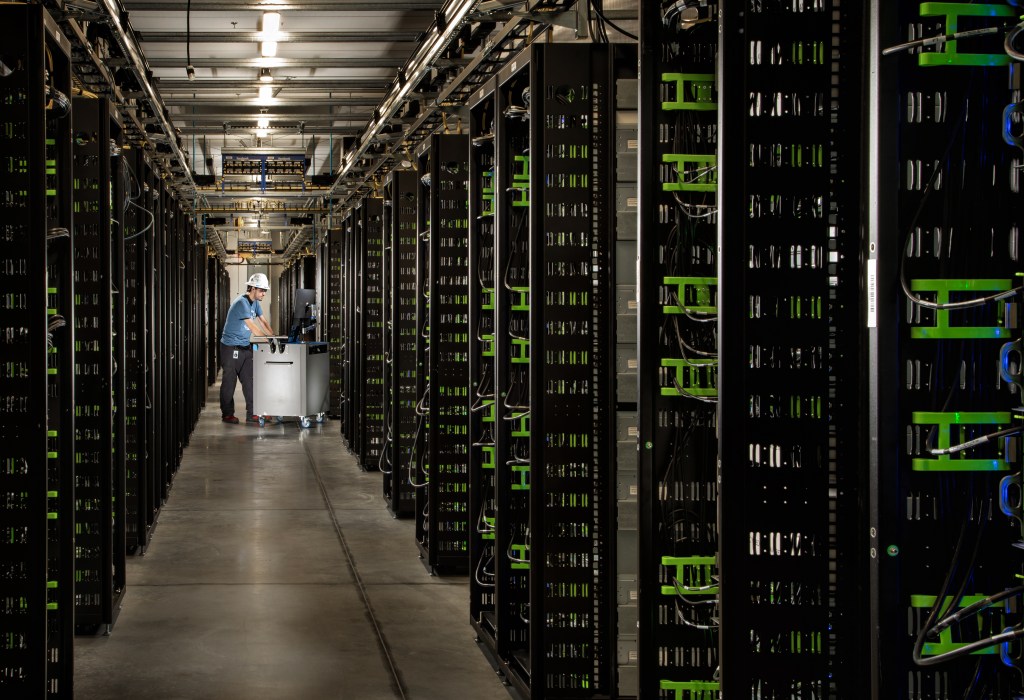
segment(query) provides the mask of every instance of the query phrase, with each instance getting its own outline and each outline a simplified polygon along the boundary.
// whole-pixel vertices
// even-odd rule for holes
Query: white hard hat
[[[269,283],[266,275],[262,273],[255,273],[247,280],[247,286],[254,287],[266,290],[269,290]]]

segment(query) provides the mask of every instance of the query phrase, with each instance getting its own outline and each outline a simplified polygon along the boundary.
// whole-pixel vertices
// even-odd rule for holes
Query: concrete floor
[[[253,424],[229,425],[221,423],[214,385],[145,555],[128,558],[128,584],[120,615],[111,635],[75,639],[75,689],[77,698],[171,700],[335,700],[435,699],[506,700],[510,697],[475,642],[468,618],[468,585],[464,577],[430,577],[419,560],[411,521],[393,520],[383,504],[380,473],[362,473],[341,440],[336,420],[303,432],[294,422],[260,428]],[[235,405],[245,405],[239,390]]]

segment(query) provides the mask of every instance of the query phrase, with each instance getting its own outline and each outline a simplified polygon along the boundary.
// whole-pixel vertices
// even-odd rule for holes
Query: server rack
[[[120,211],[124,240],[124,260],[125,392],[125,506],[126,550],[130,552],[145,548],[148,541],[147,494],[146,466],[148,455],[147,438],[148,432],[147,409],[147,372],[149,365],[147,357],[148,316],[145,236],[151,225],[147,212],[139,202],[144,200],[140,176],[145,166],[140,150],[127,152],[120,164],[120,177],[124,183],[125,199]]]
[[[416,476],[421,485],[416,494],[416,535],[422,558],[431,571],[465,572],[468,564],[467,440],[468,386],[467,348],[468,344],[468,215],[467,172],[468,143],[464,135],[434,135],[419,149],[420,170],[430,183],[422,188],[420,200],[421,231],[420,289],[426,289],[423,311],[424,330],[422,399],[420,408],[425,439]]]
[[[469,424],[468,428],[469,481],[468,485],[469,511],[470,619],[479,639],[486,645],[492,655],[496,653],[495,578],[496,547],[495,421],[496,415],[494,349],[496,340],[494,315],[495,279],[494,257],[496,84],[493,79],[474,94],[470,102],[469,207],[469,248],[468,252],[469,302]]]
[[[717,261],[717,94],[716,85],[717,23],[712,9],[697,26],[684,26],[656,4],[644,4],[641,15],[641,63],[639,129],[638,340],[639,377],[638,410],[639,471],[638,668],[640,698],[718,697],[718,605],[717,446],[718,338],[714,322],[718,296]],[[627,440],[628,426],[620,432],[620,462],[627,458],[623,451],[637,452],[637,440]],[[629,289],[620,289],[618,314],[629,311]],[[620,314],[619,329],[627,325]]]
[[[115,440],[123,439],[123,413],[114,392],[115,366],[122,396],[123,341],[114,324],[114,305],[121,295],[115,295],[114,263],[120,264],[120,254],[115,262],[113,239],[123,248],[121,231],[112,231],[113,208],[116,201],[116,188],[112,170],[120,151],[119,119],[106,99],[74,98],[73,103],[74,148],[73,153],[74,196],[75,292],[75,394],[76,444],[75,467],[75,625],[78,630],[92,632],[100,625],[113,625],[125,582],[125,550],[123,530],[115,541],[115,527],[124,528],[123,469],[117,464],[123,457],[123,448],[115,449]]]
[[[396,518],[412,517],[415,507],[415,498],[411,480],[412,470],[410,459],[416,434],[416,376],[416,301],[417,297],[416,272],[417,229],[416,212],[417,173],[407,170],[393,172],[388,179],[391,227],[385,229],[390,251],[390,266],[385,262],[389,275],[385,288],[384,306],[386,315],[390,314],[389,342],[385,342],[385,350],[389,355],[389,365],[385,369],[391,392],[384,395],[388,405],[388,442],[385,460],[388,466],[383,479],[384,496],[389,509]]]
[[[496,485],[495,546],[495,617],[497,661],[506,677],[525,695],[530,695],[530,601],[529,512],[530,465],[529,418],[530,401],[529,364],[531,357],[529,341],[529,238],[527,233],[531,192],[530,163],[529,100],[531,92],[529,54],[522,54],[499,72],[496,78],[494,195],[495,199],[494,254],[495,400],[495,479]]]
[[[615,152],[616,50],[606,45],[554,44],[527,49],[498,73],[495,96],[495,232],[494,237],[496,434],[495,601],[496,654],[500,669],[521,694],[533,697],[597,697],[617,694],[616,659],[616,400],[615,270],[616,266]],[[631,249],[626,230],[622,250]]]
[[[760,698],[864,697],[866,678],[861,594],[865,523],[856,507],[862,484],[860,402],[862,322],[859,257],[860,236],[862,8],[856,3],[823,2],[720,7],[718,159],[719,280],[719,339],[722,358],[745,358],[719,366],[719,478],[720,662],[723,696],[758,694]]]
[[[208,302],[206,311],[207,365],[207,382],[209,386],[215,383],[220,364],[219,353],[220,338],[230,300],[229,295],[230,279],[226,269],[216,256],[210,253],[208,246],[205,246],[205,255],[207,255],[207,296]]]
[[[162,216],[158,194],[159,180],[148,157],[140,153],[137,174],[141,189],[141,214],[146,223],[138,232],[142,243],[144,300],[143,314],[144,350],[142,365],[145,376],[144,394],[142,398],[145,414],[144,422],[145,428],[144,451],[140,458],[140,493],[144,494],[140,503],[142,528],[139,533],[140,545],[143,549],[148,545],[160,506],[158,468],[159,463],[158,426],[160,422],[157,354],[158,350],[157,305],[158,290],[156,283],[158,279],[156,265],[160,258],[157,247],[160,238],[158,233]]]
[[[343,352],[343,384],[342,393],[343,411],[342,434],[348,442],[350,449],[354,449],[355,441],[355,406],[358,394],[358,388],[355,384],[357,354],[359,349],[359,339],[356,335],[356,286],[357,281],[356,256],[356,216],[354,211],[349,211],[344,219],[343,228],[343,262],[342,277],[344,290],[342,302],[344,347]]]
[[[358,400],[356,412],[357,432],[355,449],[363,470],[375,470],[380,468],[383,443],[383,381],[384,367],[383,318],[383,199],[368,196],[362,202],[357,215],[357,238],[358,272],[356,276],[357,310],[357,324],[355,335],[359,343],[356,384]]]
[[[343,229],[330,229],[326,236],[328,274],[327,275],[325,311],[327,322],[327,340],[329,344],[330,364],[330,417],[335,418],[342,416],[344,381],[344,348],[349,339],[343,332],[344,326],[343,321],[344,309],[342,301],[343,297]]]
[[[1021,409],[1019,316],[1021,196],[1018,181],[1021,166],[1019,65],[1012,67],[1003,45],[1003,23],[1018,22],[1020,11],[1008,3],[871,3],[869,54],[871,62],[868,201],[878,202],[868,223],[866,324],[870,335],[870,463],[872,582],[871,697],[958,697],[1015,698],[1022,692],[1020,642],[990,639],[1005,630],[1019,638],[1021,606],[985,599],[1017,590],[1021,571],[1020,444]],[[949,34],[957,29],[997,28],[995,35],[882,56],[882,51],[916,37]],[[939,630],[941,620],[954,612],[966,615],[962,623]],[[1000,436],[959,451],[956,446],[993,433]]]
[[[5,154],[0,170],[5,192],[2,254],[6,293],[0,311],[5,364],[0,405],[4,468],[0,474],[4,504],[2,518],[5,532],[0,557],[6,569],[0,586],[5,602],[1,625],[5,643],[0,651],[0,666],[10,694],[71,698],[73,691],[74,557],[74,343],[72,199],[69,44],[41,6],[11,5],[0,8],[3,38],[11,72],[0,84],[0,114],[6,127],[0,136]]]
[[[610,46],[554,44],[533,50],[531,58],[529,277],[529,386],[530,458],[529,488],[530,636],[528,677],[532,697],[591,697],[615,692],[614,663],[615,520],[614,454],[615,400],[614,306],[615,216],[609,202],[614,202],[614,81]]]

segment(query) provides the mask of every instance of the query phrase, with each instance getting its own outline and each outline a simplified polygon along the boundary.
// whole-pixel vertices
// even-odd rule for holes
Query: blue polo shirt
[[[250,341],[251,332],[245,322],[246,319],[255,319],[263,314],[259,301],[250,302],[249,298],[246,294],[242,294],[234,300],[229,308],[220,343],[230,346],[247,346]]]

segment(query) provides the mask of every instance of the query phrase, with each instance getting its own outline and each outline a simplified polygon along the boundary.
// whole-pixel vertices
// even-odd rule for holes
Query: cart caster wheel
[[[312,423],[309,417],[308,416],[305,416],[301,417],[301,426],[304,428],[310,428]]]
[[[277,424],[283,424],[284,420],[283,416],[276,416],[275,419]]]
[[[258,421],[260,427],[264,427],[266,422],[266,420],[264,416],[259,416]]]
[[[326,417],[324,413],[318,413],[316,417],[316,421],[319,425],[320,424],[324,423]]]

